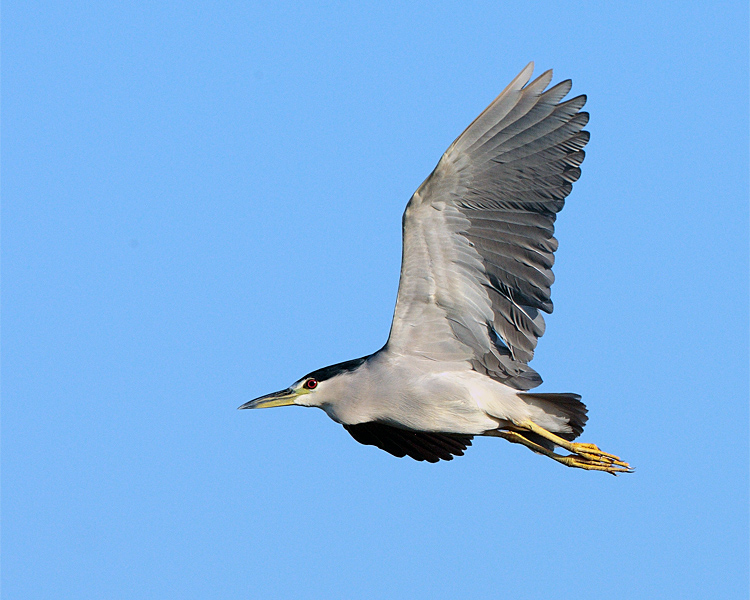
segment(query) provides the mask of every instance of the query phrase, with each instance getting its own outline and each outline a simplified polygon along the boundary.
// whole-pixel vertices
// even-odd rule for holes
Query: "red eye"
[[[309,379],[305,382],[304,387],[311,390],[316,388],[318,384],[317,380],[313,379]]]

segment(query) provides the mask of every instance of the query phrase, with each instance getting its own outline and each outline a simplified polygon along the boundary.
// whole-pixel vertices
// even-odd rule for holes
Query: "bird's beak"
[[[295,404],[295,399],[299,396],[298,392],[290,388],[263,396],[250,401],[237,408],[240,409],[268,408],[273,407],[286,406]]]

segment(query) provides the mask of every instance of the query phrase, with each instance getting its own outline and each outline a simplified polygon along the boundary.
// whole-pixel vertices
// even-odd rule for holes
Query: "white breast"
[[[331,381],[326,395],[331,398],[330,402],[322,401],[319,405],[332,419],[340,423],[350,424],[379,421],[422,431],[449,432],[479,435],[514,421],[530,419],[542,426],[557,431],[568,424],[523,400],[517,391],[472,370],[466,362],[445,363],[414,356],[398,356],[390,354],[377,356],[352,373],[343,374]]]

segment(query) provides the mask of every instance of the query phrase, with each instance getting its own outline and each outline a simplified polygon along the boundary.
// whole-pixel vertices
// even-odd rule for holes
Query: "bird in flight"
[[[550,289],[557,240],[553,236],[556,217],[579,175],[589,133],[583,129],[589,119],[583,95],[563,101],[573,85],[569,79],[548,88],[553,74],[549,70],[530,82],[534,65],[530,62],[450,146],[431,173],[412,196],[403,214],[403,249],[400,282],[390,334],[385,346],[373,354],[316,370],[295,381],[289,388],[244,403],[240,409],[296,405],[321,408],[360,443],[376,446],[395,456],[435,462],[462,455],[475,436],[495,436],[523,445],[566,466],[617,474],[633,471],[627,463],[592,444],[576,442],[587,420],[587,410],[577,393],[531,393],[543,380],[528,364],[546,327],[542,313],[552,313]]]

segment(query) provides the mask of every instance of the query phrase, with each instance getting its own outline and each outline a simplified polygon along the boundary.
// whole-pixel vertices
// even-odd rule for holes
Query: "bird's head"
[[[313,371],[298,380],[286,389],[259,397],[240,406],[239,409],[267,408],[293,405],[322,407],[338,390],[339,386],[334,383],[338,377],[351,373],[364,364],[368,357],[348,361]]]

